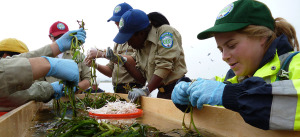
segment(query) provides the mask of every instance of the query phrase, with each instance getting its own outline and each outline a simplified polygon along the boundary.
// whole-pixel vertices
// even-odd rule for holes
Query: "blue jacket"
[[[263,129],[296,130],[300,130],[300,103],[297,108],[298,101],[299,103],[298,96],[300,96],[300,54],[295,55],[289,65],[289,79],[287,80],[276,81],[276,76],[280,68],[281,62],[280,58],[286,54],[293,51],[293,47],[289,43],[287,37],[283,34],[273,41],[260,64],[259,69],[255,73],[253,77],[247,78],[241,82],[238,81],[232,70],[229,70],[225,78],[224,82],[231,83],[226,85],[223,94],[223,105],[228,109],[238,112],[248,124]]]

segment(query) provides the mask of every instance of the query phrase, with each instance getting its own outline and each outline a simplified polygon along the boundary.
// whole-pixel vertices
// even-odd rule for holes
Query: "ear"
[[[4,53],[2,57],[3,58],[7,58],[5,57],[10,56],[6,53]]]
[[[268,39],[268,37],[264,37],[260,39],[260,45],[266,48],[267,44],[266,46],[266,43]]]

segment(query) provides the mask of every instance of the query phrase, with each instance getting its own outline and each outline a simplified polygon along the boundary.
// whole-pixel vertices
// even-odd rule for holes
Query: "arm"
[[[151,79],[147,86],[149,90],[150,93],[154,90],[161,85],[163,79],[160,77],[154,74]]]
[[[131,65],[131,64],[130,62],[126,62],[124,65],[125,68],[132,77],[136,79],[139,83],[145,83],[146,81],[146,80],[143,76],[141,72],[134,66],[136,65]]]
[[[73,81],[77,81],[77,77],[79,77],[77,64],[74,62],[69,60],[57,59],[47,57],[51,62],[49,62],[46,58],[42,57],[39,57],[35,58],[17,58],[1,59],[1,65],[0,70],[2,70],[0,74],[2,81],[0,88],[1,94],[0,93],[0,98],[5,97],[17,91],[27,89],[32,85],[33,81],[39,78],[43,77],[47,75],[57,77],[59,77],[65,80]],[[65,71],[64,67],[69,68],[73,70],[77,69],[77,73],[76,71]],[[60,64],[65,64],[63,65]],[[18,72],[23,72],[21,73]]]
[[[90,87],[90,83],[88,79],[85,79],[83,80],[78,83],[79,89],[76,93],[80,93],[85,90],[89,88]],[[83,90],[80,90],[81,89]]]
[[[96,64],[97,68],[97,70],[108,77],[112,77],[112,71],[113,73],[112,69],[107,66],[99,64]]]
[[[85,41],[86,36],[86,32],[82,29],[78,29],[80,30],[76,30],[70,31],[66,33],[61,37],[57,40],[51,44],[43,47],[37,50],[26,53],[23,53],[19,55],[13,56],[14,58],[19,57],[30,58],[43,56],[47,56],[54,57],[61,53],[62,52],[64,52],[70,49],[70,47],[73,36],[70,36],[71,33],[76,33],[76,35],[75,35],[78,39],[78,40],[82,42],[82,45]]]
[[[36,80],[42,77],[47,76],[45,75],[49,72],[50,68],[50,64],[47,59],[46,59],[42,57],[38,57],[36,58],[30,58],[28,59],[31,65],[32,72],[33,76],[33,80]]]
[[[298,114],[297,111],[300,108],[297,105],[299,93],[297,89],[300,82],[300,79],[290,80],[277,81],[271,84],[266,84],[262,78],[255,77],[251,77],[238,84],[232,84],[225,86],[223,94],[223,106],[239,113],[247,123],[253,126],[266,130],[270,129],[291,130],[300,130],[300,127],[295,123],[299,123],[300,121],[297,117]]]
[[[14,93],[5,98],[1,98],[0,101],[0,108],[8,108],[4,111],[9,111],[14,108],[19,107],[19,106],[24,104],[29,101],[34,100],[40,102],[45,102],[45,103],[49,101],[53,98],[54,91],[50,83],[49,83],[45,81],[39,81],[32,84],[31,87],[25,90],[21,90]]]

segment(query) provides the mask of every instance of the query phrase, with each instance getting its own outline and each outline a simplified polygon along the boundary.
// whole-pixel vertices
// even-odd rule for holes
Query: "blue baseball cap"
[[[114,8],[113,12],[113,16],[109,19],[108,18],[108,22],[112,20],[112,21],[119,22],[122,15],[127,11],[131,9],[133,9],[130,5],[124,2],[124,3],[119,4]]]
[[[119,43],[117,44],[122,44],[129,40],[135,32],[137,32],[142,30],[148,27],[150,23],[149,20],[149,19],[146,13],[140,10],[136,9],[131,9],[124,13],[121,18],[119,24],[119,31],[115,38],[114,37],[114,42]]]

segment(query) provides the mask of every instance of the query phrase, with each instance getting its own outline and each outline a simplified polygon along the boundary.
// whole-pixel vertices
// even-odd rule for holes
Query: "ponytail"
[[[266,37],[269,39],[266,41],[265,48],[268,49],[272,42],[278,37],[283,34],[285,34],[287,37],[289,42],[293,47],[295,51],[299,51],[299,44],[296,36],[296,32],[293,26],[284,19],[282,18],[276,18],[275,21],[275,27],[274,31],[264,26],[262,26],[250,25],[242,29],[237,31],[238,32],[244,34],[245,34],[249,37],[254,38],[261,38]]]
[[[277,37],[283,34],[285,34],[288,38],[289,43],[294,47],[294,50],[299,51],[299,44],[296,36],[296,32],[294,27],[284,19],[282,18],[276,18],[275,21],[275,31],[274,31]]]
[[[163,25],[170,25],[170,24],[166,17],[160,13],[158,12],[152,12],[147,15],[151,23],[151,25],[155,27],[156,28],[157,28]]]

